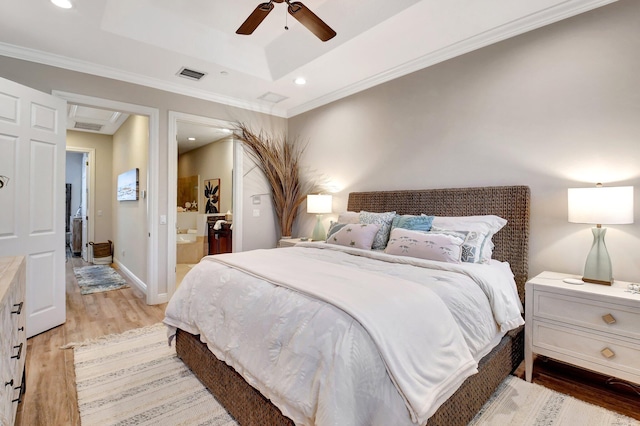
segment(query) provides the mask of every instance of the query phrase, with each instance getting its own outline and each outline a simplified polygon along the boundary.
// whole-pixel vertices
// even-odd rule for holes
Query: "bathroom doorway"
[[[238,160],[238,142],[233,139],[232,124],[225,121],[186,114],[171,112],[170,117],[170,141],[175,141],[175,157],[170,153],[170,159],[175,158],[175,168],[170,171],[169,182],[175,182],[175,203],[174,218],[170,218],[169,223],[175,223],[175,288],[179,285],[186,273],[206,255],[223,252],[240,250],[240,224],[233,220],[237,212],[237,187],[234,183]]]

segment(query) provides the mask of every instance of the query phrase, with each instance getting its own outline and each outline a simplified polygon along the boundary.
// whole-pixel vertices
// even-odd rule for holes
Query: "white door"
[[[24,255],[27,260],[27,286],[26,290],[27,338],[64,323],[66,317],[65,302],[65,185],[66,101],[7,80],[0,78],[0,174],[8,177],[9,181],[0,191],[0,256]]]
[[[88,251],[88,217],[89,214],[88,209],[88,187],[87,183],[88,169],[89,164],[88,159],[88,153],[83,153],[81,177],[81,206],[82,228],[82,243],[81,254],[82,258],[85,262],[89,262]]]

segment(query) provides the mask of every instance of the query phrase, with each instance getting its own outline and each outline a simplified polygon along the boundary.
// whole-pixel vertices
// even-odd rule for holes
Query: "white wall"
[[[139,199],[134,201],[118,201],[115,196],[115,190],[111,197],[113,205],[114,253],[114,260],[127,269],[143,282],[146,283],[147,277],[148,236],[149,230],[147,215],[148,211],[147,202],[148,198],[141,193],[147,190],[148,176],[148,160],[149,122],[148,116],[131,115],[123,124],[113,136],[113,173],[111,179],[113,187],[117,188],[118,175],[135,168],[139,168]]]
[[[532,196],[530,255],[530,276],[547,269],[581,274],[593,238],[588,225],[567,223],[567,188],[589,186],[599,181],[609,185],[635,185],[636,200],[640,198],[640,104],[638,72],[640,68],[640,1],[624,0],[433,66],[290,119],[288,133],[309,141],[305,159],[308,166],[322,171],[339,190],[334,199],[334,210],[345,210],[347,193],[356,190],[406,189],[524,184],[531,186]],[[607,245],[612,258],[615,278],[632,281],[640,279],[640,264],[637,259],[640,242],[638,215],[640,203],[636,202],[636,225],[609,225]],[[296,235],[309,234],[313,227],[313,216],[303,213]]]

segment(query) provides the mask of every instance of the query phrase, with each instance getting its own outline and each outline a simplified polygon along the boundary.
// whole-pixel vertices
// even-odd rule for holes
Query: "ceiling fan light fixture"
[[[69,9],[73,6],[70,0],[51,0],[52,3],[58,7],[65,9]]]

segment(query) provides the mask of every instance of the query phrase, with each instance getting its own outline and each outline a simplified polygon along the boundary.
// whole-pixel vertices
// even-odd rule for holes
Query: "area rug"
[[[147,328],[132,330],[123,334],[108,336],[88,343],[67,345],[74,347],[74,358],[79,411],[82,426],[97,425],[197,425],[230,426],[238,424],[233,419],[176,355],[174,346],[168,347],[165,325],[158,324]]]
[[[639,426],[640,422],[636,420],[551,390],[539,385],[527,382],[513,376],[506,378],[468,426],[502,426],[506,425],[519,426],[615,426]]]
[[[114,269],[108,265],[93,265],[74,268],[74,272],[82,295],[113,290],[128,287],[123,277]]]
[[[152,326],[79,344],[70,344],[74,351],[78,403],[82,425],[207,425],[236,426],[235,421],[182,362],[176,355],[174,346],[168,347],[165,325],[157,324]],[[491,398],[469,425],[476,426],[517,426],[526,425],[545,426],[549,425],[560,426],[640,426],[640,422],[514,377],[510,375],[499,387]]]

